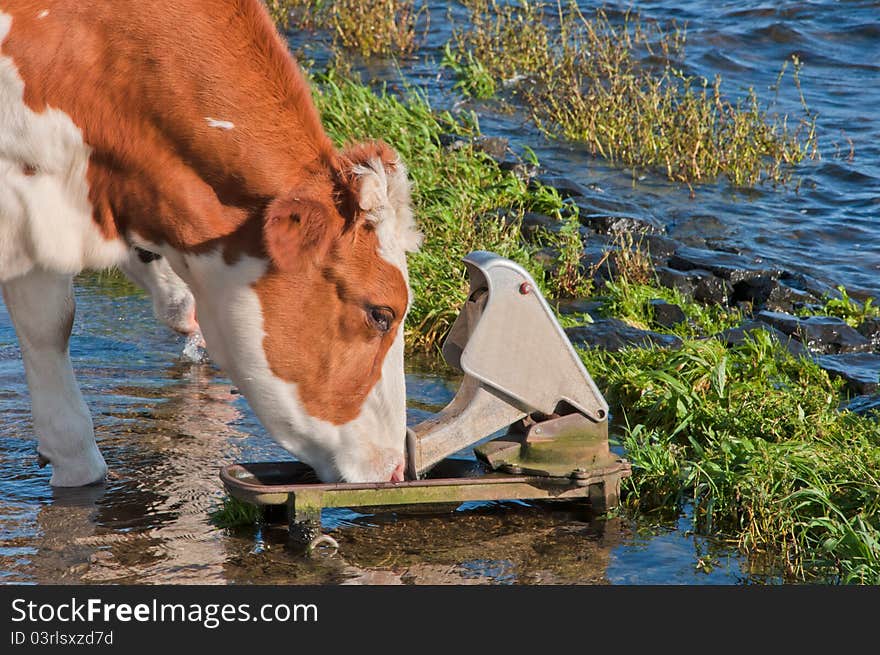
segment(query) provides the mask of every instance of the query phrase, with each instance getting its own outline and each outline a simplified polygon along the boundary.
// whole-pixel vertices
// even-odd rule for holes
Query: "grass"
[[[220,505],[212,510],[209,514],[209,521],[217,527],[224,529],[232,529],[256,525],[263,520],[263,509],[259,506],[247,503],[231,496],[224,496]]]
[[[880,306],[876,305],[874,299],[869,297],[863,303],[850,297],[846,289],[842,285],[836,288],[840,294],[840,298],[826,298],[823,306],[816,308],[806,308],[801,311],[801,315],[822,315],[840,318],[852,327],[857,327],[867,320],[872,319],[880,319]]]
[[[271,16],[281,29],[286,30],[294,26],[301,29],[320,29],[328,31],[333,35],[335,47],[357,52],[363,56],[396,54],[394,55],[408,55],[418,47],[420,33],[428,29],[429,21],[426,1],[419,4],[412,0],[265,0]]]
[[[329,74],[315,76],[316,100],[329,133],[339,143],[365,138],[382,138],[396,148],[410,169],[416,216],[425,235],[423,249],[408,260],[414,297],[407,324],[408,344],[416,349],[431,350],[439,347],[466,296],[467,280],[461,257],[474,250],[490,250],[525,265],[548,297],[564,296],[583,290],[587,280],[574,264],[582,249],[576,217],[562,210],[566,207],[556,189],[524,182],[512,173],[501,169],[492,159],[472,146],[450,150],[441,147],[439,135],[452,132],[471,137],[477,134],[476,124],[444,113],[434,113],[424,96],[412,90],[404,100],[384,91],[375,92],[356,82]],[[547,234],[541,244],[527,244],[520,235],[519,224],[525,211],[543,212],[557,218],[565,228],[557,235]],[[539,247],[551,247],[558,253],[556,266],[546,271],[532,256]]]
[[[698,305],[652,282],[630,281],[625,273],[602,289],[602,312],[641,327],[679,334],[684,344],[678,351],[632,348],[614,353],[590,349],[579,350],[584,362],[606,396],[621,433],[621,442],[634,468],[633,477],[625,482],[624,500],[630,512],[668,512],[693,504],[695,531],[726,537],[754,562],[764,562],[790,579],[877,584],[880,580],[880,422],[839,409],[843,397],[841,380],[833,379],[810,359],[796,357],[763,331],[756,331],[743,343],[729,347],[714,338],[704,338],[739,323],[742,317],[733,309]],[[656,297],[681,305],[689,321],[669,330],[653,323],[649,303]]]
[[[584,142],[597,155],[634,169],[662,170],[670,180],[690,185],[726,177],[733,185],[751,187],[763,182],[782,184],[789,182],[793,166],[807,157],[817,157],[815,118],[804,102],[799,79],[800,61],[793,58],[793,80],[802,101],[804,115],[798,120],[774,114],[761,104],[753,88],[742,99],[728,99],[722,91],[721,76],[708,80],[683,73],[680,62],[684,58],[685,31],[674,24],[667,29],[627,12],[620,22],[613,22],[602,9],[586,18],[575,3],[549,5],[534,2],[500,3],[495,0],[468,0],[469,24],[456,30],[442,62],[458,76],[456,87],[469,96],[488,97],[507,87],[527,105],[536,124],[546,135]],[[781,72],[775,88],[783,82]]]

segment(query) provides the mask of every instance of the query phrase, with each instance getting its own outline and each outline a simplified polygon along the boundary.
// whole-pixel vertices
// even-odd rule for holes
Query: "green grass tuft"
[[[263,509],[259,506],[244,502],[232,496],[224,496],[221,505],[209,512],[209,520],[214,526],[224,529],[231,529],[252,526],[261,522],[263,517]]]

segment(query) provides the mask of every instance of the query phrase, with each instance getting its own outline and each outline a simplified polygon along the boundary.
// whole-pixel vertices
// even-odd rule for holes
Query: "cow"
[[[151,297],[154,315],[157,319],[176,332],[186,336],[199,335],[200,331],[196,315],[195,300],[188,286],[173,270],[167,260],[157,253],[150,252],[132,245],[126,258],[118,263],[118,267],[130,281],[148,293]]]
[[[418,250],[421,236],[413,216],[407,170],[398,153],[381,140],[336,147],[324,129],[307,81],[259,0],[149,0],[106,2],[67,0],[0,0],[0,286],[20,343],[40,459],[52,465],[51,486],[80,486],[104,480],[107,468],[95,441],[91,417],[74,377],[68,345],[75,308],[72,279],[79,271],[120,265],[130,259],[133,248],[159,256],[192,292],[209,355],[236,385],[273,438],[328,482],[401,481],[404,472],[405,402],[403,323],[411,301],[406,254]]]

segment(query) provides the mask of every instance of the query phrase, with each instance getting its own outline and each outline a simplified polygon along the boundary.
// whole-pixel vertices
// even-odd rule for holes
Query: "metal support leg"
[[[295,494],[291,494],[287,502],[289,537],[290,544],[299,549],[308,549],[322,534],[321,516],[322,502],[322,493],[318,491],[300,491]]]

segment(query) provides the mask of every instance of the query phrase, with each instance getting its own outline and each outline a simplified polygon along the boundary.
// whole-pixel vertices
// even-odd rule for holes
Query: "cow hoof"
[[[108,469],[101,455],[96,450],[93,456],[85,460],[76,462],[49,462],[54,470],[49,484],[54,487],[80,487],[104,482],[108,473]]]

